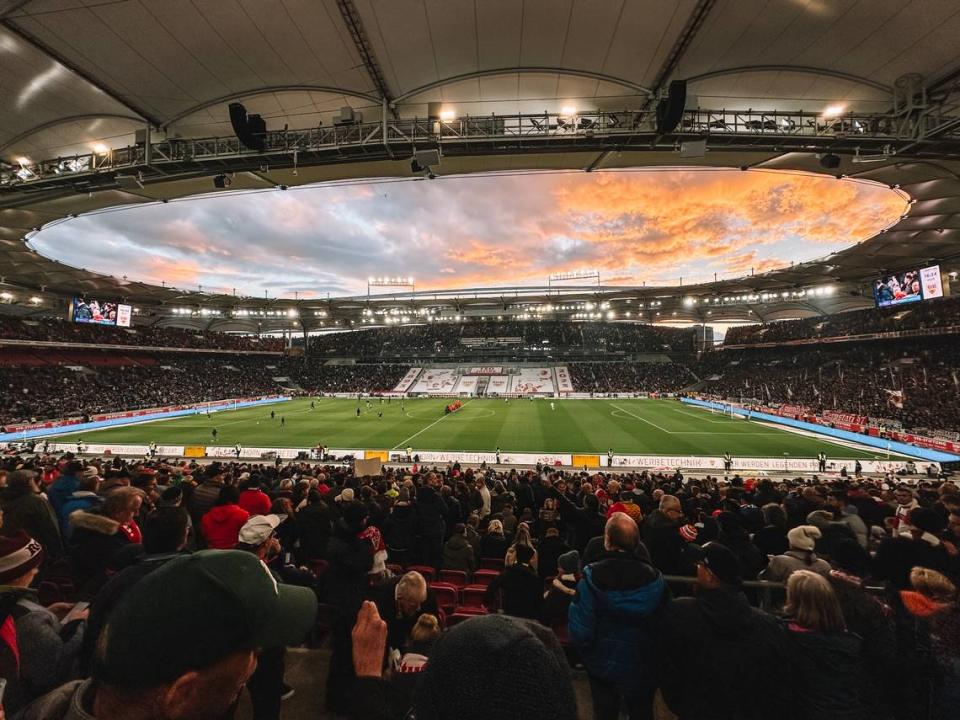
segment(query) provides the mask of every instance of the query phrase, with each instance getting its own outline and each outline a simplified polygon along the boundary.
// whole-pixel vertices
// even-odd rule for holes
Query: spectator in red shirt
[[[244,510],[251,516],[269,514],[271,507],[271,500],[269,496],[261,490],[259,477],[251,477],[249,473],[244,472],[240,477],[240,492],[238,504]]]
[[[225,486],[220,490],[218,498],[213,508],[204,515],[201,520],[201,529],[208,548],[213,549],[232,549],[238,543],[239,531],[251,515],[239,505],[239,490],[233,486]]]

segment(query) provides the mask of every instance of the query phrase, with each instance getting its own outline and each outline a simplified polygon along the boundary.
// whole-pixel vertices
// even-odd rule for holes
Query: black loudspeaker
[[[659,102],[656,109],[656,132],[662,135],[671,133],[681,121],[686,102],[686,80],[674,80],[670,84],[667,98]]]
[[[822,167],[826,169],[837,169],[841,163],[841,158],[834,154],[828,153],[821,156],[819,162]]]
[[[249,149],[263,152],[265,148],[266,131],[265,122],[259,114],[248,115],[244,106],[240,103],[230,103],[229,108],[230,121],[235,134],[242,144]]]

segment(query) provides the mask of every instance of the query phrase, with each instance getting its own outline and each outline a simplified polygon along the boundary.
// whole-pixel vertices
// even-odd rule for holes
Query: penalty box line
[[[608,403],[613,407],[620,411],[625,413],[638,420],[640,420],[652,426],[665,433],[671,434],[675,434],[674,432],[667,430],[647,419],[633,413],[628,410],[624,409],[613,403]]]
[[[468,404],[473,401],[470,399],[459,408],[451,413],[447,413],[409,437],[393,446],[391,450],[399,449],[403,447],[413,439],[434,426],[448,417],[460,411]]]

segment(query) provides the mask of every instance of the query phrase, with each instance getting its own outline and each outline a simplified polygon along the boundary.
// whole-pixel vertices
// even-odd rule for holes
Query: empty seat
[[[485,611],[486,607],[485,603],[486,587],[478,585],[469,585],[460,589],[460,605],[458,611],[467,608],[477,609]]]
[[[436,580],[436,572],[434,568],[428,566],[418,565],[411,565],[406,568],[407,572],[415,571],[420,573],[428,583],[432,582]]]
[[[482,569],[503,570],[505,566],[503,558],[481,558],[480,563],[480,568]]]
[[[447,583],[456,587],[462,587],[468,584],[467,572],[456,570],[440,570],[439,582]]]
[[[475,571],[472,585],[479,585],[485,587],[489,585],[501,574],[499,570],[482,569]]]
[[[430,583],[430,587],[433,592],[438,607],[448,614],[453,613],[459,605],[459,597],[458,588],[452,585],[441,582]]]

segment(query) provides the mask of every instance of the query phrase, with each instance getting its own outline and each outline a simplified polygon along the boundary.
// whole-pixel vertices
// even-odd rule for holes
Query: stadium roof
[[[829,258],[758,276],[690,289],[610,288],[609,293],[666,296],[684,319],[704,320],[701,307],[682,304],[687,294],[733,297],[834,283],[839,291],[813,305],[730,303],[716,313],[727,319],[790,317],[865,306],[869,301],[848,294],[880,270],[935,261],[952,270],[960,243],[960,59],[957,52],[960,15],[953,3],[892,0],[700,0],[546,1],[206,0],[0,0],[0,281],[27,292],[110,294],[145,305],[237,308],[238,298],[185,292],[126,281],[63,265],[39,256],[22,241],[32,230],[63,218],[115,205],[162,201],[209,192],[213,174],[232,172],[232,189],[274,187],[353,178],[409,176],[414,151],[440,149],[439,174],[538,169],[700,165],[791,169],[854,176],[898,186],[915,201],[907,217],[886,232]],[[233,137],[227,107],[233,100],[262,115],[271,133],[264,154],[247,151]],[[672,80],[687,79],[687,112],[675,132],[657,133],[653,110]],[[680,141],[707,139],[706,156],[680,157]],[[342,308],[344,321],[357,300],[341,299],[325,304],[331,318]],[[464,289],[450,308],[480,303],[477,292]],[[826,169],[818,159],[829,152],[840,156],[840,167]],[[426,295],[406,302],[432,302]]]

